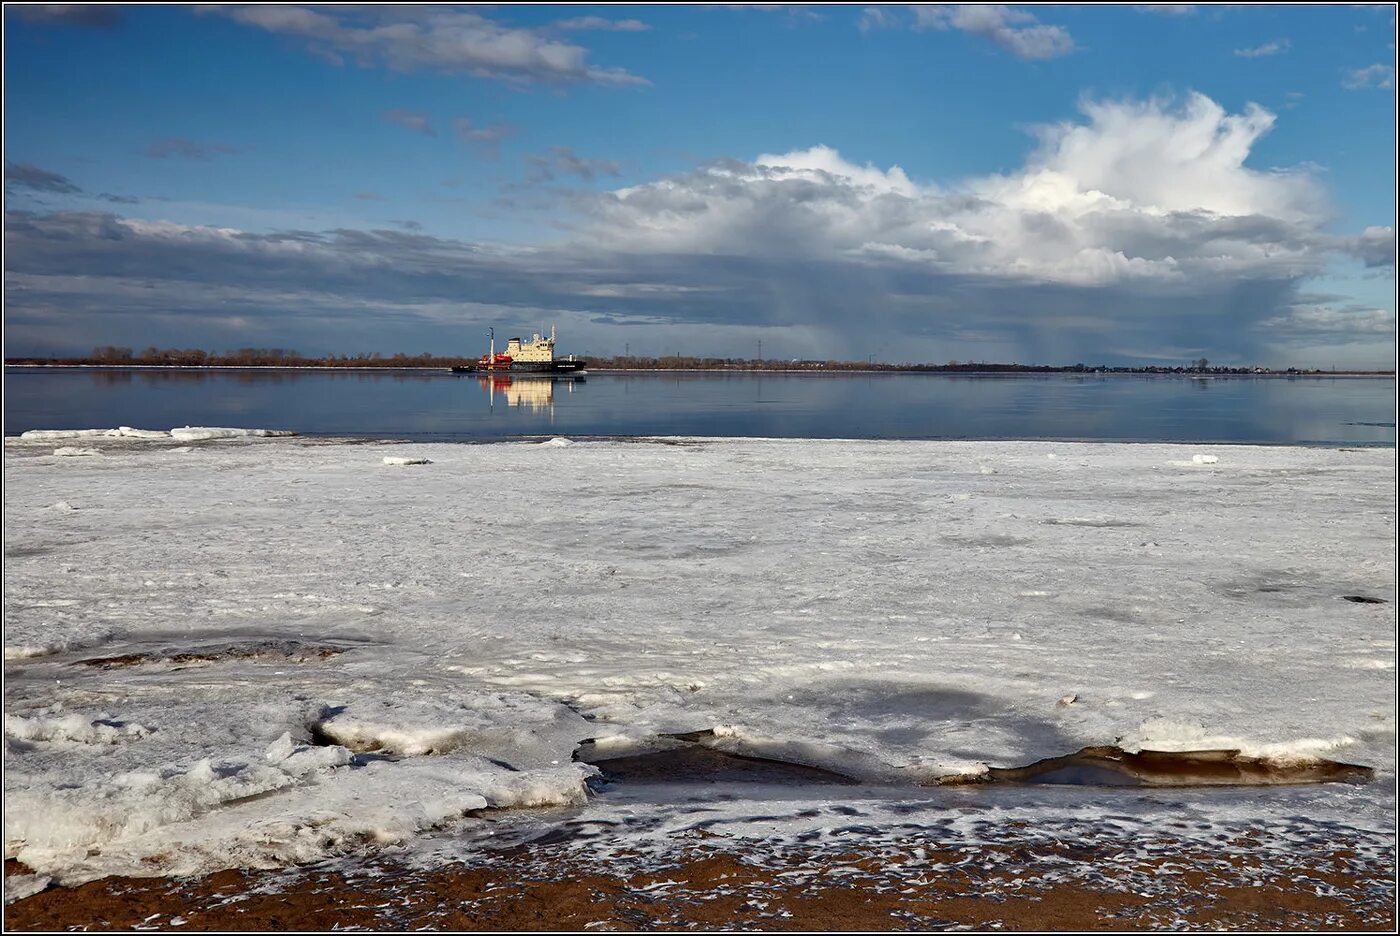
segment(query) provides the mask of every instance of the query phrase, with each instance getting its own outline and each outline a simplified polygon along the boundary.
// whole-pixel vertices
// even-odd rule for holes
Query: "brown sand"
[[[474,866],[451,864],[418,871],[380,861],[335,871],[269,872],[224,871],[199,879],[109,878],[73,888],[52,888],[7,907],[6,930],[121,930],[135,927],[192,930],[321,930],[330,928],[496,930],[930,930],[952,926],[1012,930],[1130,930],[1156,928],[1271,930],[1395,930],[1394,866],[1377,867],[1343,847],[1294,855],[1252,851],[1249,837],[1232,841],[1231,856],[1161,839],[1144,851],[1140,842],[1063,843],[915,848],[902,852],[744,851],[722,837],[694,834],[675,844],[672,859],[640,870],[627,861],[591,859],[566,845],[526,846],[495,854]],[[10,861],[5,873],[26,871]]]

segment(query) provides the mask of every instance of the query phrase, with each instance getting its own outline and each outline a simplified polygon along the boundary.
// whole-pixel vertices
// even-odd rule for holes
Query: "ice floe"
[[[626,758],[629,771],[754,757],[929,796],[1001,796],[997,783],[974,791],[917,786],[1113,747],[1122,755],[1236,750],[1241,771],[1333,761],[1376,768],[1376,782],[1289,793],[1287,811],[1360,829],[1394,828],[1394,451],[1218,446],[1230,472],[1191,471],[1191,446],[1102,444],[731,441],[559,445],[543,460],[532,445],[442,445],[412,484],[391,484],[351,448],[270,441],[257,445],[203,445],[192,458],[6,459],[6,850],[42,877],[71,882],[110,873],[182,873],[320,859],[466,827],[479,810],[584,804],[598,763]],[[1193,796],[1193,822],[1246,822],[1273,809],[1263,799]],[[1070,801],[1040,799],[1005,814],[1050,823]],[[1171,808],[1078,797],[1080,815]]]

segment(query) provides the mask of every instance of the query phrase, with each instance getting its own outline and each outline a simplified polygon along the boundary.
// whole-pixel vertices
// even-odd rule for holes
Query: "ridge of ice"
[[[186,426],[170,430],[170,436],[179,441],[203,441],[221,439],[257,437],[279,437],[296,435],[291,431],[251,428],[195,427]]]

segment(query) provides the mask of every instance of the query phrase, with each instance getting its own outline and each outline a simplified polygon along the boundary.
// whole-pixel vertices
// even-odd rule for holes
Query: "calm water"
[[[1026,376],[703,374],[595,374],[582,379],[475,377],[432,372],[215,371],[100,369],[5,369],[5,433],[14,434],[33,428],[173,427],[191,425],[279,428],[310,434],[439,439],[495,439],[535,435],[681,435],[903,439],[1052,439],[1374,445],[1395,445],[1395,379],[1321,378],[1211,378],[1068,375]]]

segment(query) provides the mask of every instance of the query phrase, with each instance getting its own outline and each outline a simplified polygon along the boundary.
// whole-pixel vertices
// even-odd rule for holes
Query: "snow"
[[[430,460],[424,457],[385,456],[383,460],[384,465],[397,466],[403,466],[431,464]]]
[[[102,452],[93,448],[65,446],[57,448],[53,451],[53,455],[63,457],[101,456]]]
[[[41,877],[71,883],[110,873],[189,874],[231,866],[265,867],[430,840],[471,826],[476,811],[548,806],[539,823],[618,808],[586,792],[593,767],[572,760],[578,746],[610,756],[691,744],[822,767],[890,790],[1116,743],[1130,750],[1230,749],[1283,762],[1327,758],[1378,768],[1376,782],[1289,792],[1285,800],[1180,793],[1203,824],[1305,815],[1347,828],[1394,831],[1395,451],[1221,446],[1215,471],[1190,470],[1199,447],[1117,444],[671,440],[433,446],[432,472],[366,472],[359,447],[262,439],[172,460],[160,446],[107,444],[102,460],[50,459],[42,438],[5,451],[6,848]],[[1135,810],[1173,815],[1160,790],[1149,805],[1104,805],[1112,792],[1063,798],[999,791],[1000,814],[1049,824]],[[656,803],[648,836],[690,820]],[[871,793],[864,822],[898,824]]]

